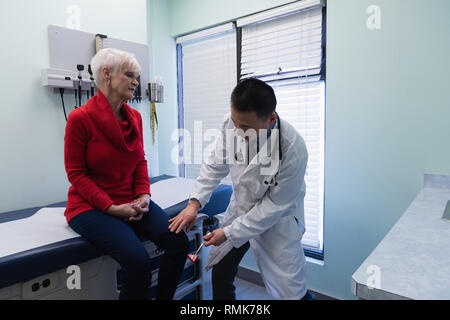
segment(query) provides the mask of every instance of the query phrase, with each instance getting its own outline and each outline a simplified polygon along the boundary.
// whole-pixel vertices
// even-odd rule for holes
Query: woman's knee
[[[168,254],[180,254],[185,255],[189,253],[189,241],[184,231],[177,234],[169,231],[161,235],[160,239],[159,244],[164,251]]]

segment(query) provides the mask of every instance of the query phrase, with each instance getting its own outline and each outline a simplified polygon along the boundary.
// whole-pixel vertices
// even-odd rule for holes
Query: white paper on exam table
[[[151,198],[156,204],[162,208],[168,208],[172,206],[182,202],[188,199],[193,189],[196,179],[176,178],[171,178],[173,179],[162,180],[155,183],[151,184],[150,190],[151,194]]]
[[[68,224],[64,215],[65,207],[57,208],[43,208],[30,217],[0,224],[0,258],[6,256],[47,245],[53,243],[81,236],[73,231]]]

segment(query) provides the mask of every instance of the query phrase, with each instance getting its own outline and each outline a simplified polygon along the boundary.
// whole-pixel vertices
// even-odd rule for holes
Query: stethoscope
[[[282,158],[282,153],[281,138],[280,140],[281,134],[281,123],[279,117],[277,113],[278,130],[279,136],[278,135],[279,142],[278,140],[279,150],[279,159],[281,162]],[[264,184],[270,186],[275,186],[279,185],[275,178],[277,174],[273,175],[270,180],[266,180],[265,179]],[[242,150],[239,150],[235,155],[235,160],[240,162],[244,162],[244,156]],[[247,143],[247,148],[249,148],[248,144]],[[249,155],[249,152],[247,152],[247,155]]]

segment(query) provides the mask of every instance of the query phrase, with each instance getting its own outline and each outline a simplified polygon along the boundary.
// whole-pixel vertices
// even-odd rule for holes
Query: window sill
[[[324,265],[324,261],[322,260],[318,260],[320,259],[313,258],[306,256],[306,262],[309,263],[319,266],[323,267]]]

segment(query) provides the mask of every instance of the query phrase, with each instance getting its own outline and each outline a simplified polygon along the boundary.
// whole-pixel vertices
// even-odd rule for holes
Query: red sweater
[[[108,207],[113,204],[118,205],[130,202],[141,194],[150,194],[150,186],[147,165],[143,145],[142,119],[140,113],[124,103],[122,107],[126,120],[122,122],[117,119],[113,110],[106,98],[99,89],[98,94],[93,97],[83,106],[72,111],[68,118],[65,131],[64,156],[65,166],[69,182],[72,184],[69,189],[67,206],[65,212],[67,222],[80,213],[95,209],[105,212]]]

